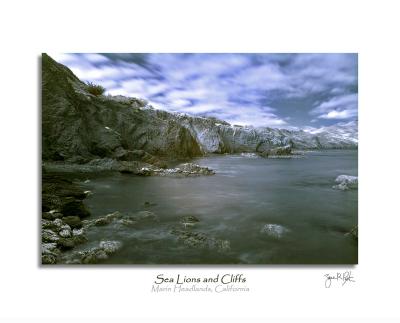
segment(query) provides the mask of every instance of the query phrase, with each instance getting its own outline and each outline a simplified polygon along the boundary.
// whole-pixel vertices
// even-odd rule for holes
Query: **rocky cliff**
[[[92,95],[88,91],[87,85],[79,80],[68,68],[56,62],[44,53],[42,60],[42,155],[44,161],[64,161],[70,163],[85,163],[91,160],[109,158],[119,160],[139,160],[152,164],[158,163],[154,156],[170,158],[189,158],[208,153],[226,153],[249,152],[268,153],[278,147],[287,147],[303,149],[357,148],[357,135],[356,126],[329,127],[306,132],[302,130],[293,131],[284,129],[241,127],[214,118],[196,117],[153,109],[144,100],[119,96]]]
[[[340,124],[334,126],[310,130],[306,131],[302,130],[292,130],[262,127],[257,128],[253,127],[246,127],[235,125],[231,125],[227,122],[211,118],[189,116],[184,114],[172,114],[161,110],[157,110],[152,113],[159,118],[166,120],[175,120],[189,130],[191,134],[195,137],[203,152],[208,153],[226,153],[255,152],[262,153],[279,147],[283,147],[289,145],[295,149],[355,149],[358,145],[358,138],[357,123]]]
[[[85,162],[95,158],[123,158],[130,155],[141,154],[147,153],[153,155],[177,158],[184,157],[191,157],[201,155],[201,150],[197,142],[188,129],[172,119],[166,120],[149,115],[147,110],[140,109],[146,105],[145,101],[133,98],[105,96],[94,96],[88,92],[86,84],[82,82],[66,67],[56,62],[47,55],[43,53],[42,62],[42,154],[43,160],[61,160],[71,162]]]

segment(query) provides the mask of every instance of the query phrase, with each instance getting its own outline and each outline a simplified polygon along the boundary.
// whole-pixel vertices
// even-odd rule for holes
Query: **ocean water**
[[[87,232],[92,245],[102,240],[117,240],[123,242],[123,247],[104,262],[111,264],[355,264],[358,260],[358,242],[345,233],[357,224],[358,190],[340,191],[332,188],[338,175],[344,174],[357,176],[357,151],[345,150],[307,152],[304,158],[278,159],[251,158],[238,155],[221,155],[195,159],[195,163],[215,169],[216,175],[209,176],[177,178],[171,177],[142,177],[125,174],[111,174],[91,175],[89,183],[79,182],[94,194],[85,200],[93,218],[117,211],[128,214],[145,210],[153,212],[159,217],[157,222],[149,221],[133,227],[112,225],[92,228]],[[230,250],[188,247],[170,232],[174,229],[202,232],[211,238],[229,241]],[[181,218],[190,214],[201,220],[194,226],[185,229],[181,222]],[[144,206],[145,202],[150,202],[152,206]]]

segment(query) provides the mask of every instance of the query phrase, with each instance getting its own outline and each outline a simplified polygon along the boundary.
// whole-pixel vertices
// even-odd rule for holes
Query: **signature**
[[[352,275],[351,271],[346,271],[341,273],[339,272],[338,272],[334,275],[326,274],[323,276],[327,279],[325,281],[325,286],[326,288],[330,288],[332,284],[332,280],[333,281],[341,282],[341,284],[343,287],[346,283],[351,282],[355,282],[354,278]]]

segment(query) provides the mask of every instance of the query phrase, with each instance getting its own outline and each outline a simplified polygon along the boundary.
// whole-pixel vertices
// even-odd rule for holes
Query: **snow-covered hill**
[[[247,152],[262,152],[271,148],[289,145],[296,149],[355,149],[358,145],[358,129],[357,122],[341,123],[330,127],[314,128],[309,128],[302,130],[292,130],[263,127],[247,127],[232,125],[224,121],[213,118],[199,117],[195,117],[183,114],[176,114],[170,113],[160,110],[154,110],[153,113],[159,118],[166,120],[172,120],[180,124],[189,130],[201,147],[204,153],[224,153]]]

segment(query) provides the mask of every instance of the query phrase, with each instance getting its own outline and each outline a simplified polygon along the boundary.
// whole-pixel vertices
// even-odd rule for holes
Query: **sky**
[[[334,124],[352,122],[358,119],[358,54],[181,54],[150,54],[108,53],[50,54],[55,60],[69,67],[82,81],[95,83],[104,86],[107,94],[137,97],[146,99],[154,108],[200,116],[212,116],[234,124],[283,128],[317,128]]]

